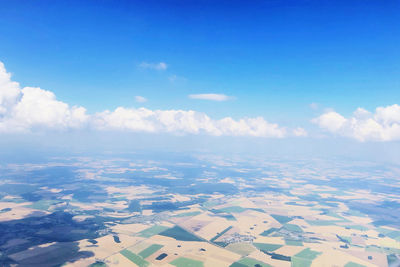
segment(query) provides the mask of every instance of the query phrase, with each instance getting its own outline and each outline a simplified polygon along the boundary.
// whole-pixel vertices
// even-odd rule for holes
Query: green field
[[[230,265],[230,267],[255,267],[253,266],[262,267],[271,267],[271,265],[261,262],[251,258],[248,258],[246,257]]]
[[[251,252],[255,251],[255,248],[251,244],[243,242],[239,243],[232,243],[225,247],[227,249],[240,255],[245,256],[249,255]]]
[[[283,224],[287,223],[293,220],[291,219],[293,218],[291,218],[287,216],[279,215],[271,214],[271,218],[272,217],[280,223]]]
[[[211,208],[211,207],[219,205],[220,203],[217,201],[210,200],[210,201],[205,202],[201,205],[206,208]]]
[[[200,267],[204,266],[203,262],[187,258],[183,257],[181,257],[179,258],[174,260],[169,264],[179,267]]]
[[[285,241],[286,245],[295,246],[303,246],[303,245],[302,241],[297,240],[293,240],[285,239]]]
[[[211,239],[210,238],[210,242],[214,242],[216,240],[221,236],[231,229],[233,227],[231,226],[228,227],[224,230],[215,236]]]
[[[291,257],[291,267],[310,267],[312,263],[312,261],[307,259],[301,258]]]
[[[174,227],[167,229],[159,233],[159,235],[161,235],[174,238],[174,239],[184,241],[203,241],[203,240],[189,232],[182,228],[178,226],[174,226]]]
[[[125,249],[126,250],[122,250],[120,253],[128,259],[140,267],[144,267],[149,266],[149,262],[146,261],[141,257],[135,254],[130,251]]]
[[[179,217],[177,218],[182,217],[186,217],[195,216],[201,214],[201,212],[199,211],[196,211],[192,212],[187,212],[178,214],[172,217]]]
[[[145,249],[138,253],[138,255],[145,259],[146,258],[162,248],[164,246],[162,245],[157,244],[153,244],[151,245]]]
[[[242,207],[238,206],[233,206],[224,208],[222,208],[214,211],[220,212],[231,213],[240,213],[245,211],[246,209]]]
[[[303,230],[298,225],[292,224],[286,224],[282,227],[285,229],[292,232],[303,232]]]
[[[274,251],[282,247],[283,245],[276,244],[262,243],[253,243],[254,246],[260,250],[267,251]]]
[[[307,267],[311,266],[312,262],[317,256],[321,254],[320,252],[314,251],[309,248],[307,248],[303,250],[295,255],[291,257],[292,265],[294,267]]]
[[[276,228],[271,228],[267,230],[266,230],[259,235],[263,236],[267,236],[272,233],[280,229]]]
[[[97,261],[97,262],[94,263],[89,265],[88,267],[107,267],[107,265],[105,263]]]
[[[26,205],[26,207],[34,209],[43,210],[47,211],[51,205],[55,204],[60,202],[61,201],[45,200],[39,200],[30,205]]]
[[[398,239],[400,236],[400,231],[392,231],[386,234],[386,235],[391,238],[394,239],[398,240]]]
[[[295,255],[293,256],[296,257],[307,259],[313,260],[314,259],[319,255],[322,253],[315,251],[314,251],[309,248],[307,248],[303,250]]]
[[[364,267],[366,266],[357,263],[351,262],[350,262],[345,265],[343,266],[346,267]]]
[[[144,230],[140,232],[139,231],[139,236],[143,237],[147,237],[147,238],[160,233],[168,229],[168,227],[159,225],[155,225],[151,227]]]
[[[335,220],[317,220],[309,221],[311,220],[306,220],[307,223],[313,226],[324,226],[337,225],[335,224],[341,221]]]
[[[288,201],[290,202],[285,202],[286,205],[301,206],[308,207],[306,206],[311,206],[311,204],[303,204],[293,201]]]

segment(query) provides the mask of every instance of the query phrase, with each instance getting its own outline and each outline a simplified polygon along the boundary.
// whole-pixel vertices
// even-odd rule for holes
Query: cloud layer
[[[396,104],[389,106],[376,108],[375,112],[373,113],[359,107],[351,116],[347,118],[334,111],[327,112],[312,120],[312,122],[318,125],[318,126],[326,131],[342,136],[350,137],[362,141],[389,141],[400,140],[400,106]]]
[[[228,117],[218,120],[213,120],[204,113],[194,111],[176,110],[151,110],[144,108],[129,108],[119,107],[113,111],[104,111],[93,116],[93,122],[96,129],[137,131],[148,132],[163,132],[183,134],[183,133],[198,134],[204,133],[205,134],[219,136],[223,135],[236,136],[282,137],[286,135],[286,130],[273,123],[269,123],[260,117],[254,118],[248,118],[237,120]]]
[[[244,118],[237,120],[227,117],[216,120],[211,118],[204,113],[190,110],[152,110],[144,108],[131,108],[119,107],[112,111],[105,111],[93,114],[87,114],[86,108],[78,106],[71,106],[61,101],[57,100],[55,95],[50,91],[35,87],[27,87],[21,88],[19,84],[11,80],[11,76],[6,70],[4,66],[0,61],[0,132],[18,132],[31,131],[37,129],[48,129],[61,130],[89,128],[99,130],[107,130],[141,132],[184,134],[204,134],[218,136],[228,135],[233,136],[251,136],[280,138],[287,136],[287,130],[274,123],[269,123],[263,117],[249,118]]]
[[[37,130],[49,129],[53,130],[88,129],[108,131],[120,131],[183,134],[203,134],[217,136],[249,136],[279,138],[290,136],[304,137],[309,135],[305,129],[301,128],[288,129],[267,121],[262,117],[235,119],[228,117],[217,119],[210,118],[207,114],[191,110],[153,110],[145,108],[133,108],[119,107],[112,111],[107,110],[93,114],[88,114],[85,108],[80,106],[71,106],[57,99],[54,93],[37,87],[27,87],[21,88],[19,84],[11,79],[11,75],[6,70],[4,64],[0,61],[0,133],[27,132]],[[317,125],[326,132],[339,136],[352,138],[362,142],[367,141],[391,141],[400,140],[400,106],[396,104],[385,107],[379,107],[372,113],[359,107],[351,116],[346,117],[334,111],[327,111],[311,121]],[[228,100],[228,96],[221,94],[200,94],[188,96],[191,98],[218,101]],[[135,101],[140,102],[147,101],[144,97],[136,96]]]
[[[188,96],[189,98],[194,99],[206,100],[217,101],[225,101],[229,99],[229,96],[222,94],[218,94],[211,93],[207,94],[192,94]]]

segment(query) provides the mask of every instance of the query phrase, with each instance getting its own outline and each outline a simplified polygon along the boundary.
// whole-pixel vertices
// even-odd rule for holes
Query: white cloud
[[[94,127],[98,129],[109,130],[122,130],[148,132],[164,132],[180,134],[205,134],[217,136],[225,135],[232,136],[246,136],[269,137],[275,137],[280,138],[286,136],[286,130],[280,127],[276,124],[270,123],[266,121],[261,117],[253,118],[248,118],[237,120],[228,117],[218,120],[213,120],[204,113],[194,111],[176,110],[151,110],[144,108],[135,109],[119,107],[113,111],[106,111],[94,115]]]
[[[319,125],[320,127],[325,129],[331,132],[336,132],[341,129],[346,122],[348,120],[342,116],[340,114],[333,111],[332,111],[325,113],[311,121]]]
[[[143,63],[139,64],[139,67],[145,69],[163,70],[165,70],[169,67],[168,66],[167,64],[163,62],[155,63],[141,62]]]
[[[35,129],[52,129],[61,130],[88,127],[97,130],[107,130],[141,132],[146,132],[182,134],[204,134],[218,136],[243,136],[274,137],[278,138],[285,137],[287,130],[277,124],[267,122],[263,117],[250,118],[244,118],[236,120],[230,117],[214,120],[204,113],[190,110],[152,110],[144,108],[139,109],[119,107],[112,111],[105,111],[90,115],[86,113],[86,108],[76,106],[70,107],[67,103],[57,100],[55,95],[50,91],[35,87],[28,87],[20,88],[18,83],[11,81],[11,75],[5,70],[4,65],[0,63],[0,132],[31,131]],[[137,95],[136,100],[142,101],[146,99]]]
[[[371,115],[372,114],[368,111],[362,108],[357,108],[353,113],[353,115],[357,118],[361,118],[359,119],[365,118]]]
[[[359,107],[350,117],[346,118],[336,112],[332,111],[325,113],[311,121],[315,123],[321,128],[330,132],[343,136],[354,138],[360,141],[387,141],[400,140],[400,106],[396,104],[389,106],[376,108],[375,113],[372,113]]]
[[[30,87],[20,88],[18,83],[12,82],[10,74],[6,72],[3,64],[0,64],[0,108],[1,112],[0,117],[0,132],[9,132],[24,131],[33,128],[41,127],[52,128],[74,128],[81,127],[88,119],[88,115],[86,115],[86,110],[82,107],[70,106],[64,102],[58,101],[53,93],[39,88]]]
[[[375,115],[375,119],[380,122],[385,126],[389,126],[395,124],[399,124],[400,122],[400,106],[395,104],[395,105],[384,107],[377,107]]]
[[[135,101],[139,103],[143,103],[148,101],[147,100],[145,97],[141,96],[135,96]]]
[[[294,136],[299,137],[304,137],[308,136],[308,134],[306,130],[303,128],[300,127],[293,129],[293,132]]]
[[[209,93],[207,94],[192,94],[188,96],[189,98],[194,99],[206,100],[217,101],[225,101],[229,99],[230,97],[226,95],[222,94],[219,94]]]
[[[6,71],[4,64],[0,61],[0,119],[7,111],[7,110],[15,104],[21,96],[20,87],[19,89],[19,84],[16,82],[11,81],[11,74]]]

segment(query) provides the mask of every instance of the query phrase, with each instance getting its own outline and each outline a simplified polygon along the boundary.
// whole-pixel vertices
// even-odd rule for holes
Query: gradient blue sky
[[[235,118],[246,116],[262,116],[269,120],[287,125],[306,123],[318,112],[309,108],[310,103],[319,103],[321,108],[333,108],[345,115],[360,107],[372,110],[376,107],[400,103],[400,38],[399,1],[266,1],[39,1],[2,1],[0,5],[0,59],[22,86],[37,86],[55,92],[57,98],[70,104],[83,105],[91,112],[123,106],[143,106],[153,109],[192,109],[205,112],[216,118],[231,116]],[[225,102],[213,102],[188,99],[187,94],[222,93],[236,98]],[[164,72],[137,67],[141,62],[165,62],[169,66]],[[133,100],[136,95],[145,96],[149,101],[140,105]],[[169,78],[175,75],[177,79],[172,83]]]

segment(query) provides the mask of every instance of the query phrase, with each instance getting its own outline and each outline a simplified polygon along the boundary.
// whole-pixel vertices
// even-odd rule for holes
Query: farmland
[[[168,163],[160,159],[158,163],[138,158],[108,160],[94,159],[79,163],[79,159],[67,159],[60,167],[55,163],[33,168],[31,164],[17,168],[2,167],[3,175],[9,177],[0,186],[0,235],[1,265],[34,263],[38,265],[50,262],[55,265],[72,266],[246,266],[332,266],[386,266],[400,262],[400,215],[399,183],[392,178],[398,174],[397,169],[386,169],[375,174],[367,167],[354,170],[343,162],[342,173],[318,166],[318,162],[303,168],[292,162],[268,160],[230,160],[230,164],[216,163],[211,159],[200,157],[189,164]],[[88,178],[100,172],[96,179]],[[350,183],[353,190],[345,190]],[[193,184],[202,185],[194,189]],[[76,168],[78,163],[85,167]]]

